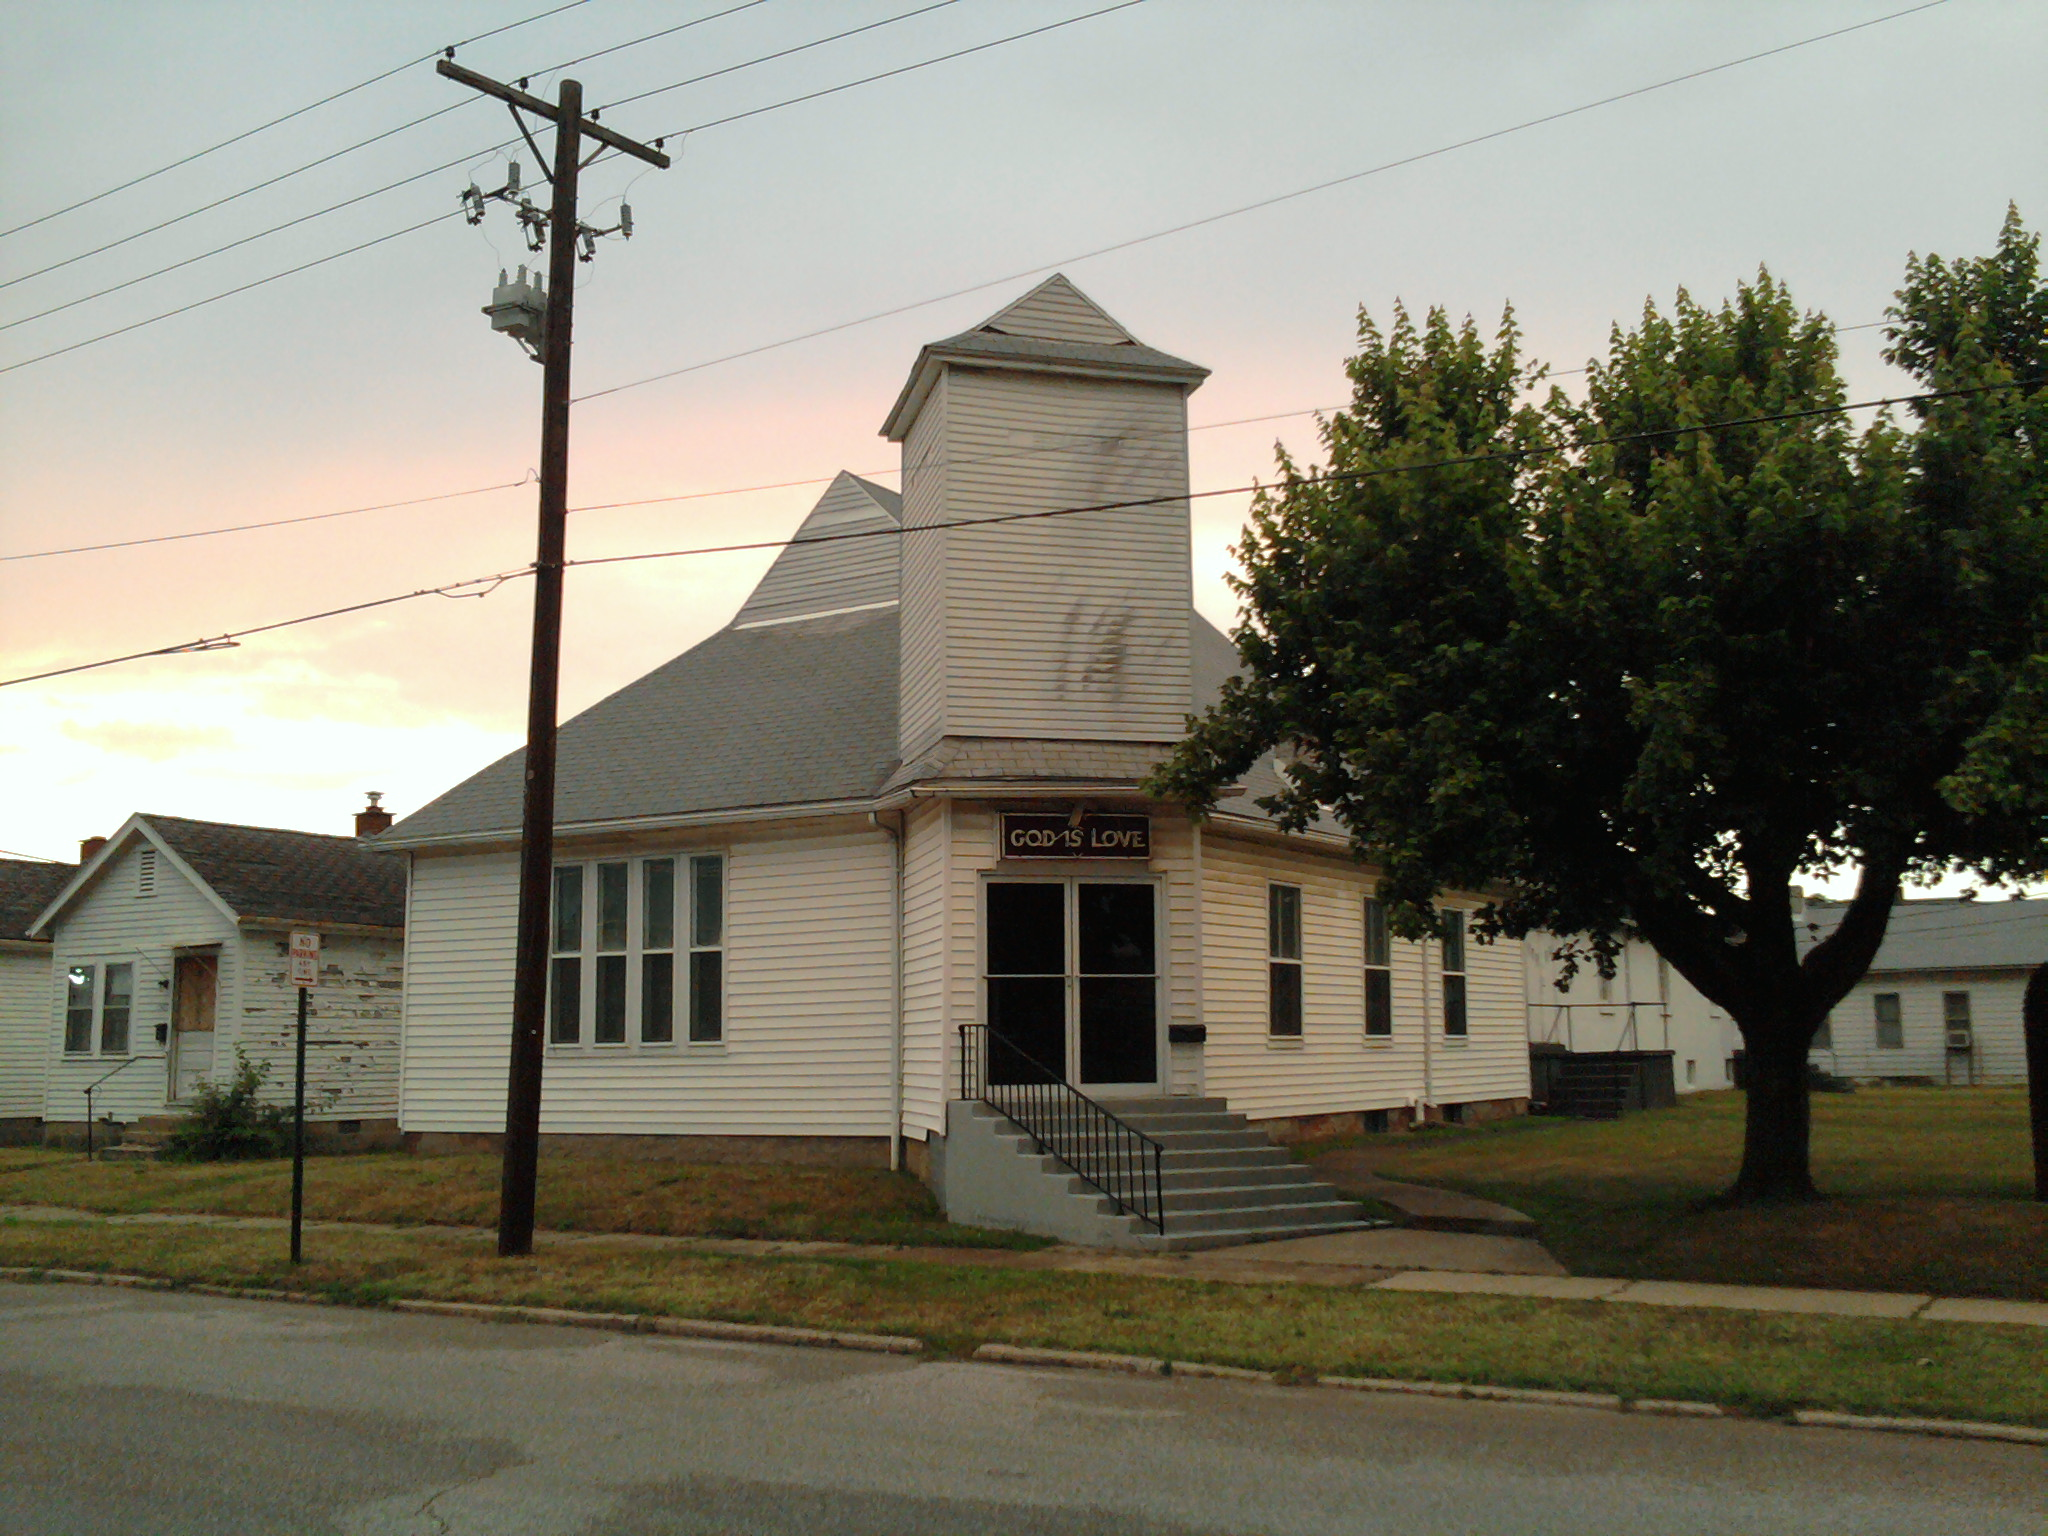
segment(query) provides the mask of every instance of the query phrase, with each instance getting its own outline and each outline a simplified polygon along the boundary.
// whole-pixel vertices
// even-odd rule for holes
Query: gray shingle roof
[[[77,865],[11,860],[0,860],[0,939],[25,940],[27,928],[77,873]]]
[[[395,928],[403,926],[406,876],[403,862],[352,837],[225,824],[146,814],[143,819],[239,917],[314,923],[343,923]]]
[[[842,471],[740,609],[732,624],[739,627],[895,601],[898,595],[900,500],[894,492]]]
[[[897,613],[893,608],[751,629],[727,628],[563,724],[558,741],[557,822],[564,827],[700,812],[814,803],[872,796],[895,765],[897,738]],[[387,836],[395,840],[515,831],[520,824],[524,750],[516,751],[398,823]]]
[[[1899,971],[2031,967],[2048,964],[2048,900],[1999,900],[1918,899],[1901,901],[1893,907],[1885,939],[1871,967],[1872,971]],[[1834,930],[1846,909],[1846,904],[1812,901],[1805,908],[1810,937],[1817,939]]]

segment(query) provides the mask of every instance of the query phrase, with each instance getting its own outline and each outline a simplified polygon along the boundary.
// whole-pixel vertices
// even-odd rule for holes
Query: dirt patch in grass
[[[362,1303],[425,1297],[735,1320],[915,1335],[939,1352],[962,1353],[987,1340],[1126,1353],[1282,1371],[1293,1377],[1360,1375],[1486,1383],[1712,1401],[1763,1414],[1801,1407],[2048,1425],[2048,1330],[1307,1287],[1225,1285],[1082,1273],[875,1261],[735,1259],[586,1243],[520,1260],[498,1260],[485,1245],[426,1235],[319,1231],[300,1270],[285,1262],[280,1234],[218,1229],[0,1223],[0,1264],[95,1269],[205,1282],[311,1290]]]
[[[1043,1247],[1044,1239],[948,1224],[929,1191],[907,1174],[805,1167],[543,1157],[539,1174],[537,1220],[542,1228],[569,1231],[984,1247]],[[0,1153],[0,1204],[41,1204],[113,1214],[167,1211],[280,1217],[289,1211],[290,1164],[88,1163],[76,1154],[16,1148]],[[388,1153],[310,1159],[306,1168],[307,1213],[310,1219],[432,1225],[489,1225],[496,1221],[500,1163],[489,1154],[427,1157]]]
[[[1732,1092],[1691,1095],[1677,1107],[1606,1122],[1528,1119],[1470,1128],[1355,1138],[1297,1150],[1341,1186],[1356,1171],[1461,1190],[1518,1208],[1539,1220],[1545,1245],[1576,1274],[1880,1290],[2038,1300],[2048,1299],[2048,1206],[2032,1200],[2025,1090],[1886,1088],[1813,1098],[1815,1178],[1830,1198],[1811,1204],[1734,1210],[1705,1208],[1732,1180],[1740,1159],[1743,1098]]]

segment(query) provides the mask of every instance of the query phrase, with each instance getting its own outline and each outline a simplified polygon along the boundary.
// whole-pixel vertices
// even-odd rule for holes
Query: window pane
[[[1384,904],[1378,898],[1366,898],[1364,905],[1365,950],[1364,961],[1369,966],[1390,966],[1390,940]]]
[[[1094,975],[1152,975],[1155,970],[1154,890],[1147,885],[1081,884],[1077,892],[1077,931],[1080,973]],[[1143,1081],[1137,1078],[1097,1079],[1101,1081]]]
[[[990,1083],[1015,1083],[1065,1079],[1066,982],[1062,976],[991,977],[987,981],[987,1015],[990,1036],[988,1070]]]
[[[105,969],[101,1030],[101,1052],[111,1054],[125,1054],[129,1047],[129,1030],[132,1001],[132,963],[109,964]]]
[[[692,943],[697,946],[715,946],[723,943],[723,855],[695,856],[691,861],[693,900]]]
[[[551,1039],[554,1044],[574,1044],[580,1042],[581,962],[575,958],[557,958],[552,962],[550,976]]]
[[[1829,1051],[1833,1050],[1832,1029],[1832,1015],[1830,1014],[1820,1025],[1811,1042],[1810,1049],[1820,1051]]]
[[[1370,969],[1365,972],[1366,992],[1366,1012],[1365,1031],[1368,1036],[1383,1037],[1392,1035],[1393,1025],[1391,982],[1391,972],[1385,969]]]
[[[95,968],[90,966],[74,966],[69,969],[67,979],[65,1051],[77,1053],[87,1052],[92,1049]]]
[[[675,861],[671,859],[646,860],[643,867],[643,947],[652,950],[672,949],[674,940],[674,889]]]
[[[991,883],[987,888],[987,923],[988,973],[992,975],[1065,975],[1066,965],[1064,886],[1053,884]]]
[[[1448,974],[1443,977],[1444,999],[1444,1031],[1447,1036],[1462,1037],[1468,1034],[1466,1002],[1466,977],[1461,974]]]
[[[722,1003],[722,954],[717,951],[701,951],[690,955],[690,1010],[689,1039],[694,1042],[715,1042],[723,1039]]]
[[[625,1039],[626,993],[626,957],[622,955],[599,956],[596,962],[593,1037],[595,1044],[622,1044]]]
[[[597,866],[597,925],[596,948],[605,952],[623,951],[626,945],[629,867],[626,863],[606,863]]]
[[[1943,997],[1945,1026],[1949,1028],[1968,1028],[1971,1023],[1970,993],[1966,992],[1946,992]]]
[[[1883,993],[1874,995],[1873,1004],[1875,1023],[1875,1045],[1883,1049],[1903,1049],[1901,994]]]
[[[1301,959],[1301,890],[1293,886],[1269,885],[1269,955],[1276,959]]]
[[[1302,969],[1299,963],[1276,961],[1269,964],[1269,1033],[1275,1036],[1297,1037],[1302,1034]]]
[[[1465,915],[1462,911],[1443,912],[1444,932],[1442,943],[1443,968],[1446,973],[1463,973],[1466,969],[1465,942]],[[1603,977],[1602,998],[1606,998],[1611,990],[1611,981]]]
[[[582,946],[582,918],[583,870],[581,866],[563,866],[556,870],[554,897],[554,933],[553,948],[558,953],[578,953]]]
[[[1082,1083],[1150,1083],[1157,1080],[1156,1038],[1156,981],[1148,976],[1102,976],[1081,979],[1079,986],[1079,1070]]]
[[[642,961],[641,1009],[641,1040],[646,1043],[670,1043],[673,1039],[673,996],[674,956],[665,953],[644,955]]]

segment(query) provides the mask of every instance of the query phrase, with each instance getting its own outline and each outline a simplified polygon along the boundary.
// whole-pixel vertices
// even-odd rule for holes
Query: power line
[[[1119,0],[1119,2],[1094,11],[874,74],[670,132],[662,137],[681,136],[728,124],[915,71],[1046,33],[1144,3],[1146,0]],[[926,9],[938,9],[937,4]]]
[[[55,865],[63,865],[65,861],[32,854],[0,849],[0,857],[4,857],[33,862]]]
[[[254,234],[246,236],[190,258],[185,259],[138,278],[127,280],[80,299],[69,302],[4,325],[0,325],[0,330],[57,312],[122,289],[178,269],[238,247],[277,232],[356,204],[382,194],[419,181],[451,169],[471,163],[481,154],[488,154],[515,146],[521,141],[517,139],[507,139],[476,153],[467,154],[457,159],[401,179],[369,192],[357,195],[309,214],[303,215]],[[329,257],[322,258],[318,261],[312,262],[231,290],[162,313],[114,330],[96,335],[65,347],[61,347],[0,368],[0,374],[17,368],[25,367],[96,343],[183,313],[189,310],[232,295],[273,280],[279,277],[293,275],[297,272],[305,270],[307,266],[318,265],[327,260],[350,254],[376,244],[382,243],[382,239],[389,239],[426,227],[425,223],[413,225],[404,230],[397,231],[378,240],[369,241]],[[721,74],[726,74],[799,51],[804,48],[816,46],[861,32],[872,30],[876,27],[890,24],[895,21],[922,14],[926,11],[937,9],[946,4],[957,3],[957,0],[938,0],[938,3],[927,5],[921,9],[908,12],[863,27],[851,29],[796,48],[784,50],[779,53],[768,55],[701,76],[678,84],[686,85]],[[765,3],[765,0],[744,0],[744,3],[702,18],[684,25],[696,25],[706,21],[714,20],[737,11],[746,9],[753,5]],[[465,103],[458,102],[453,106],[440,109],[401,127],[377,136],[381,138],[402,130],[403,127],[415,126],[419,123],[444,114]],[[636,39],[630,43],[617,45],[612,49],[603,51],[615,51],[619,48],[633,46],[650,38],[668,35],[683,28],[675,27],[660,33],[649,34],[646,38]],[[1039,31],[1051,30],[1051,27],[1037,29],[1033,32],[1021,33],[1012,38],[1000,39],[993,43],[981,45],[981,48],[993,47],[1003,42],[1014,41],[1020,38],[1033,35]],[[812,99],[811,97],[800,97],[787,102],[779,103],[774,106],[758,109],[757,111],[775,110],[779,106],[794,104],[798,101]],[[297,174],[294,170],[260,185],[264,186],[272,185],[290,175]],[[1087,16],[1071,18],[1068,22],[1052,24],[1056,26],[1070,25],[1074,21],[1091,19]],[[347,152],[345,149],[312,164],[318,164]],[[887,73],[903,73],[912,68],[924,67],[922,65],[915,65]],[[218,200],[207,207],[218,207],[220,203],[233,200],[231,197]],[[1122,0],[1123,5],[1143,3],[1143,0]],[[248,191],[258,189],[252,188],[232,196],[237,197],[244,195]],[[568,65],[556,65],[553,69],[564,68]],[[941,62],[944,60],[930,60],[925,63]],[[741,114],[741,116],[758,115],[755,113]],[[543,70],[532,73],[546,73],[551,71]],[[174,219],[166,222],[171,224],[179,221]],[[971,49],[964,52],[980,51],[980,49]],[[867,83],[866,81],[851,82],[855,84]],[[46,271],[54,269],[47,267],[39,270]],[[1120,6],[1113,6],[1109,9],[1123,8]],[[597,55],[584,55],[586,59]],[[359,148],[363,146],[359,144],[350,148]],[[188,214],[179,216],[181,218],[192,216]],[[11,281],[24,281],[25,277]],[[882,76],[875,76],[868,79],[882,78]],[[138,233],[148,233],[153,231],[146,230]],[[117,241],[110,244],[119,244],[125,242]],[[31,273],[26,276],[40,275],[37,273]],[[374,140],[366,140],[362,143],[374,142]],[[303,166],[299,170],[307,169],[311,167]],[[151,228],[163,228],[163,224]],[[8,285],[0,282],[0,288]],[[82,257],[71,258],[71,260],[82,259]],[[949,55],[945,57],[956,57],[959,55]],[[110,245],[99,249],[112,248]],[[812,94],[831,94],[828,92]],[[87,251],[86,255],[95,254]],[[56,263],[61,266],[67,263]],[[665,138],[671,135],[661,135]],[[206,211],[202,209],[194,212]]]
[[[314,522],[511,489],[531,482],[531,474],[518,481],[500,483],[413,499],[307,515],[152,536],[0,555],[0,563],[100,552]],[[568,509],[572,513],[622,509],[743,495],[832,483],[841,471],[830,474],[780,481],[582,505]],[[1189,425],[1188,434],[1345,410],[1351,401]],[[1039,455],[1069,452],[1069,447],[1035,447],[970,459],[942,461],[950,467],[974,467]],[[1117,440],[1131,437],[1173,435],[1179,428],[1111,434],[1065,434],[1069,442]],[[900,465],[850,471],[863,478],[900,474]],[[1892,322],[1878,321],[1829,328],[1835,333],[1875,328]],[[1586,367],[1544,370],[1541,379],[1585,372]]]
[[[518,145],[516,137],[292,219],[86,295],[0,325],[0,330],[9,329],[133,286],[440,173],[475,161],[478,157]],[[4,289],[128,243],[273,186],[315,168],[469,105],[476,98],[466,97],[458,101],[138,231],[0,283]],[[744,0],[730,8],[531,73],[549,73],[609,53],[640,45],[763,4],[767,0]]]
[[[1532,448],[1465,455],[1417,464],[1386,466],[1370,470],[1323,472],[1302,483],[1354,482],[1484,463],[1515,462],[1609,446],[1845,414],[1854,411],[2039,386],[2048,380],[2043,378],[1933,391],[1783,412],[1641,431]],[[654,560],[783,549],[879,537],[897,537],[953,529],[969,529],[1171,504],[1229,495],[1255,493],[1267,487],[1255,484],[1025,512],[839,533],[565,561],[565,566],[603,566]],[[245,637],[428,596],[487,595],[508,580],[533,573],[529,565],[490,576],[404,593],[197,640],[0,681],[1,688],[153,657],[229,648]],[[484,593],[464,594],[458,589],[485,586]]]
[[[167,173],[378,83],[439,55],[444,50],[438,49],[431,53],[415,58],[215,144],[41,216],[0,231],[0,239],[41,224]],[[591,0],[570,0],[564,4],[470,37],[448,46],[457,48],[488,39],[589,3]]]
[[[297,274],[460,216],[460,210],[451,210],[403,228],[365,241],[358,244],[129,324],[0,368],[0,373],[11,372],[124,334]]]
[[[0,555],[0,563],[4,563],[134,547],[315,522],[379,511],[410,507],[515,488],[531,483],[531,474],[519,480],[373,505],[264,521],[46,550]]]
[[[1483,143],[1874,26],[1945,4],[1950,0],[1925,0],[1919,5],[1682,74],[1288,192],[1266,198],[912,302],[578,396],[580,403],[836,334],[1135,247],[1445,155]]]

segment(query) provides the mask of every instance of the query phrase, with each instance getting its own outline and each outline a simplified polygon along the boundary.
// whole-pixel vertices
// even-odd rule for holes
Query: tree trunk
[[[1733,1204],[1818,1199],[1810,1168],[1810,1110],[1806,1048],[1811,1032],[1772,1030],[1779,1038],[1762,1041],[1745,1029],[1747,1096],[1743,1159],[1739,1174],[1727,1197]]]

